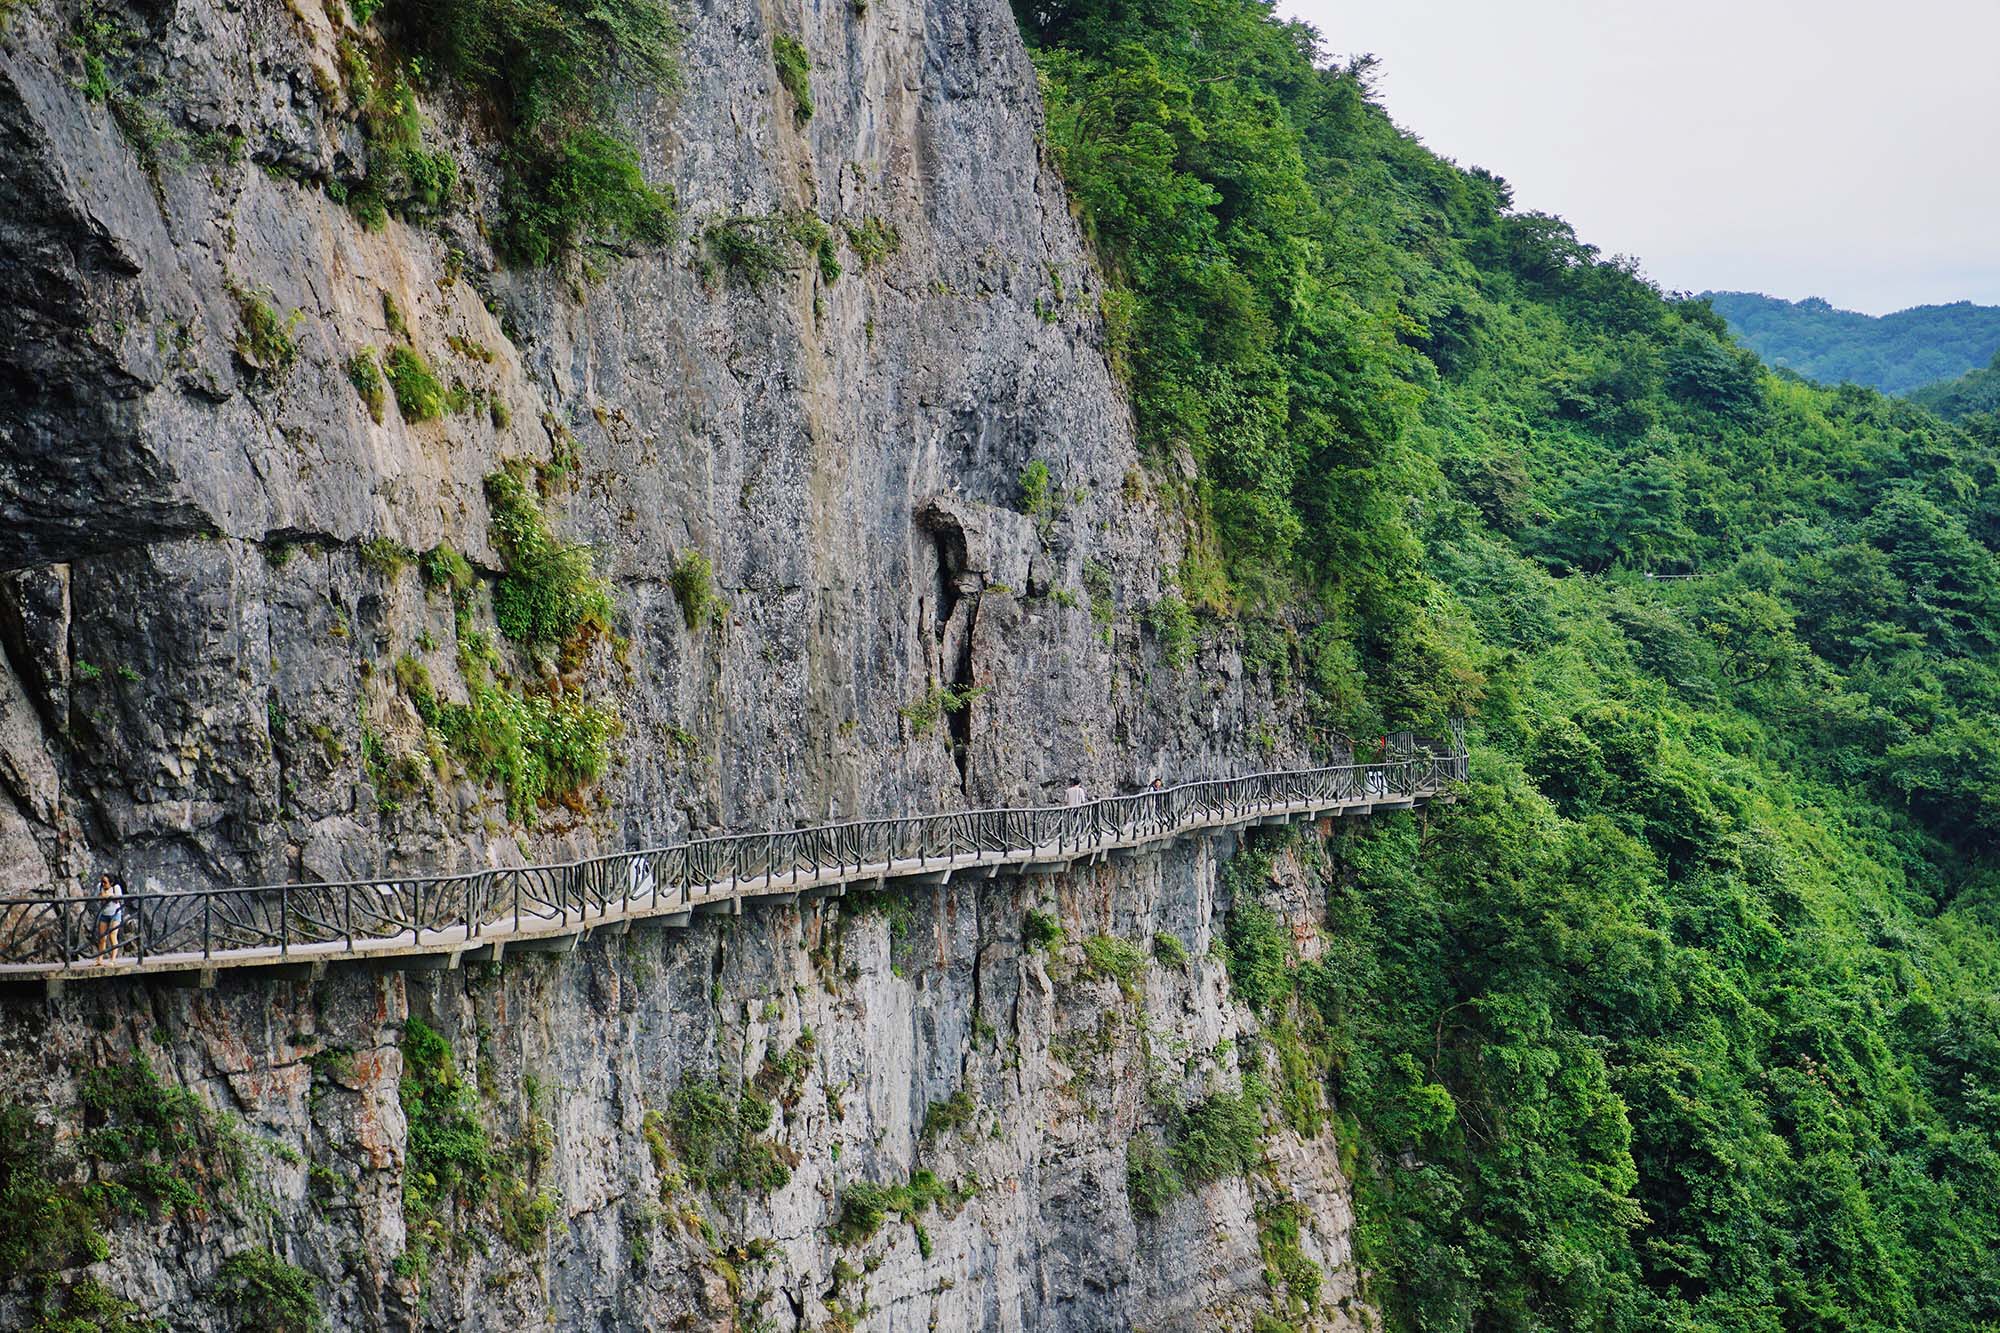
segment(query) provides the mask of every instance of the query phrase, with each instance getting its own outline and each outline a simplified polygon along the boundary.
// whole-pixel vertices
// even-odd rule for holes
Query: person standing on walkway
[[[101,874],[98,895],[98,908],[95,921],[96,933],[96,964],[102,964],[117,957],[125,907],[125,889],[107,870]]]
[[[1074,779],[1065,792],[1065,804],[1070,807],[1078,807],[1084,805],[1087,801],[1087,793],[1079,777]]]

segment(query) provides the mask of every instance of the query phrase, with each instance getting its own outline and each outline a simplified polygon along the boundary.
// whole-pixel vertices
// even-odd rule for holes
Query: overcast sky
[[[1560,213],[1606,253],[1636,254],[1650,276],[1671,290],[1756,289],[1792,299],[1819,295],[1840,306],[1880,314],[1918,304],[1964,299],[2000,303],[2000,0],[1674,0],[1278,0],[1281,13],[1314,23],[1334,56],[1371,52],[1383,59],[1377,86],[1392,117],[1443,156],[1493,171],[1514,185],[1517,206]]]

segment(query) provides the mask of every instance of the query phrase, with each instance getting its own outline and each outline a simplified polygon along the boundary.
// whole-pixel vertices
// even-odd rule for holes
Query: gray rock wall
[[[38,848],[53,877],[72,883],[108,861],[167,887],[548,857],[713,829],[1051,797],[1076,774],[1102,790],[1286,758],[1243,737],[1297,735],[1287,704],[1246,681],[1227,643],[1191,671],[1162,664],[1144,618],[1182,556],[1185,519],[1133,447],[1127,410],[1099,349],[1098,284],[1038,143],[1039,100],[1009,13],[992,0],[828,6],[797,16],[725,4],[687,14],[684,91],[632,113],[648,161],[681,200],[683,239],[665,247],[545,272],[498,269],[481,231],[494,204],[493,147],[461,128],[477,116],[442,94],[424,100],[433,137],[455,147],[475,188],[470,202],[427,229],[394,220],[372,233],[321,188],[362,152],[335,56],[337,21],[315,1],[103,10],[130,33],[136,54],[113,63],[114,105],[140,105],[191,144],[241,137],[245,159],[143,167],[112,109],[81,94],[75,9],[49,0],[14,8],[0,52],[0,134],[8,160],[0,286],[0,624],[12,703],[1,771],[52,766],[52,797],[9,778],[8,863]],[[388,669],[407,652],[452,691],[450,611],[410,567],[388,572],[360,557],[370,539],[423,551],[445,541],[496,570],[481,479],[511,458],[541,463],[574,449],[580,460],[548,503],[560,535],[589,543],[614,586],[625,652],[588,668],[624,721],[615,770],[588,808],[516,828],[492,792],[450,782],[384,819],[361,758],[363,725],[393,739],[416,730]],[[713,269],[698,234],[716,219],[791,211],[895,227],[897,250],[828,284],[809,261],[756,290]],[[505,427],[478,410],[408,425],[391,402],[377,426],[345,374],[349,355],[392,345],[385,294],[437,375],[507,405]],[[296,318],[297,363],[273,381],[236,354],[243,291]],[[674,563],[691,551],[712,559],[729,611],[720,630],[688,631],[668,586]],[[819,111],[801,126],[774,80],[769,39],[780,25],[806,34]],[[919,737],[902,711],[941,683],[986,687],[969,711],[960,770],[943,727]],[[1044,525],[1019,512],[1021,469],[1037,457],[1050,464],[1060,505]],[[1087,570],[1111,588],[1112,623],[1093,620]]]
[[[332,1327],[412,1327],[1176,1329],[1240,1328],[1285,1304],[1266,1279],[1262,1217],[1289,1203],[1302,1219],[1298,1248],[1325,1274],[1311,1313],[1291,1312],[1299,1327],[1359,1328],[1347,1195],[1330,1131],[1305,1140],[1273,1119],[1250,1171],[1191,1189],[1153,1217],[1135,1216],[1125,1180],[1132,1136],[1155,1133],[1169,1107],[1239,1088],[1244,1060],[1275,1086],[1277,1066],[1208,950],[1219,925],[1214,842],[1202,840],[1141,861],[1058,876],[971,881],[913,895],[750,910],[740,919],[590,941],[574,954],[458,973],[399,974],[338,967],[317,983],[224,981],[213,992],[76,984],[57,1003],[0,1009],[0,1079],[34,1093],[72,1137],[81,1072],[145,1057],[219,1116],[248,1159],[242,1185],[214,1184],[197,1215],[121,1222],[96,1277],[180,1330],[234,1327],[212,1293],[226,1256],[265,1245],[313,1276]],[[414,1015],[447,1037],[498,1164],[482,1203],[444,1209],[445,1232],[420,1278],[396,1262],[418,1243],[405,1226],[411,1140],[402,1100],[404,1025]],[[696,1185],[676,1136],[686,1117],[674,1095],[690,1078],[761,1091],[775,1108],[767,1136],[790,1175],[777,1189]],[[966,1195],[843,1241],[841,1207],[856,1183],[904,1185],[922,1170]],[[1092,963],[1083,942],[1099,935],[1130,942],[1148,959],[1161,932],[1185,944],[1188,962],[1149,961],[1126,984]],[[529,1235],[508,1238],[507,1191],[552,1201]],[[1067,937],[1051,949],[1023,943],[1030,908],[1059,917]],[[675,1146],[663,1162],[647,1142],[653,1125]],[[961,1094],[965,1100],[945,1127],[925,1125]]]

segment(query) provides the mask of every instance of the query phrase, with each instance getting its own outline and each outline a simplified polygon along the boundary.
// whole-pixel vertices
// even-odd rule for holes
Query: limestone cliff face
[[[369,229],[325,190],[364,153],[339,50],[352,22],[338,4],[176,0],[109,7],[29,0],[0,22],[0,885],[34,894],[116,867],[134,884],[178,888],[550,859],[721,829],[1048,799],[1076,775],[1100,790],[1291,757],[1292,706],[1216,641],[1187,669],[1166,661],[1146,618],[1184,549],[1176,486],[1140,461],[1103,347],[1096,279],[1039,143],[1034,71],[999,0],[794,7],[715,0],[684,12],[683,87],[628,110],[650,174],[679,199],[681,240],[533,272],[499,266],[487,238],[498,166],[479,106],[426,91],[428,130],[463,164],[467,197],[432,224]],[[109,1284],[184,1327],[226,1326],[200,1297],[225,1254],[267,1243],[322,1279],[339,1324],[486,1327],[547,1315],[563,1326],[816,1326],[828,1320],[839,1184],[929,1169],[980,1185],[919,1254],[908,1226],[884,1228],[857,1327],[1240,1326],[1268,1303],[1254,1204],[1295,1193],[1329,1274],[1325,1308],[1350,1287],[1343,1193],[1326,1144],[1275,1149],[1270,1176],[1213,1185],[1156,1220],[1134,1221],[1124,1185],[1125,1136],[1146,1110],[1144,1060],[1228,1085],[1238,1015],[1212,962],[1152,971],[1135,1000],[1087,970],[1076,939],[1174,933],[1201,959],[1215,921],[1212,849],[1052,882],[1007,880],[924,899],[892,948],[885,919],[844,908],[782,909],[474,978],[333,977],[186,997],[123,985],[3,1008],[0,1063],[15,1094],[70,1130],[81,1070],[151,1048],[176,1079],[291,1151],[260,1165],[262,1203],[115,1233]],[[394,666],[421,661],[445,698],[462,697],[453,606],[392,551],[456,547],[488,576],[501,567],[482,480],[513,459],[545,466],[554,529],[591,547],[614,592],[616,634],[566,674],[619,714],[610,768],[581,801],[515,819],[502,793],[446,761],[393,801],[370,754],[421,751],[423,730]],[[454,1039],[499,1134],[548,1118],[533,1173],[563,1200],[543,1250],[439,1255],[421,1286],[391,1266],[404,1251],[398,1033],[413,1010]],[[772,1135],[797,1162],[782,1190],[702,1195],[720,1250],[666,1201],[641,1128],[689,1075],[751,1078],[812,1028],[811,1070]],[[700,239],[710,222],[784,214],[894,231],[879,260],[845,249],[836,281],[806,259],[758,287],[716,269]],[[409,423],[389,399],[378,423],[348,377],[350,357],[407,344],[479,409]],[[712,560],[726,615],[690,630],[671,581],[690,552]],[[811,55],[815,114],[801,122],[772,69],[775,32],[799,33]],[[1061,907],[1072,941],[1059,962],[1021,946],[1022,914],[1044,896]],[[242,345],[248,298],[276,312],[298,352],[281,368]],[[922,1142],[924,1108],[965,1087],[979,1106],[972,1123]],[[1056,501],[1038,516],[1021,513],[1021,470],[1047,462]],[[715,1256],[761,1237],[777,1256],[725,1282]],[[912,720],[944,686],[977,697],[933,726]],[[492,628],[484,584],[462,614]],[[1088,1027],[1090,1068],[1065,1062]]]
[[[0,119],[9,167],[1,189],[0,500],[8,789],[0,847],[69,880],[113,856],[136,880],[249,882],[522,856],[494,793],[459,784],[379,818],[360,751],[364,723],[389,737],[412,722],[387,668],[408,652],[451,687],[451,610],[416,574],[361,558],[371,539],[422,551],[446,542],[496,569],[482,479],[510,459],[566,465],[550,507],[561,535],[590,544],[614,587],[627,654],[595,664],[625,723],[616,765],[589,817],[546,816],[524,840],[534,856],[719,828],[1048,796],[1077,773],[1103,786],[1245,763],[1244,730],[1272,710],[1222,648],[1197,672],[1162,665],[1142,616],[1181,555],[1182,529],[1133,451],[1127,413],[1101,352],[1095,278],[1038,144],[1034,75],[1004,7],[986,0],[786,14],[724,4],[687,15],[684,91],[632,113],[648,158],[681,200],[683,240],[582,272],[498,269],[481,234],[490,187],[431,228],[367,229],[320,187],[362,152],[335,61],[335,23],[317,6],[178,4],[126,13],[125,104],[174,124],[181,164],[144,168],[119,115],[81,94],[74,11],[51,2],[15,8],[0,56]],[[713,270],[698,241],[710,221],[795,212],[895,228],[895,251],[828,283],[808,261],[756,289]],[[402,343],[396,322],[439,376],[503,407],[407,425],[391,400],[379,426],[347,379],[348,357]],[[295,323],[298,362],[278,376],[252,368],[237,350],[246,291]],[[713,560],[729,611],[722,630],[689,631],[667,586],[672,566],[690,551]],[[964,726],[963,768],[901,713],[938,684],[984,687]],[[770,37],[781,24],[807,34],[818,112],[800,126],[774,78]],[[478,117],[439,98],[431,128],[490,186],[492,147],[453,126]],[[1021,468],[1038,457],[1051,465],[1057,512],[1041,522],[1019,512]],[[241,137],[246,160],[203,161],[187,145]],[[1110,625],[1093,620],[1086,568],[1109,597]]]
[[[1309,1315],[1292,1312],[1293,1327],[1359,1328],[1347,1193],[1330,1131],[1306,1139],[1274,1121],[1249,1172],[1195,1187],[1151,1217],[1135,1216],[1127,1191],[1129,1145],[1154,1135],[1162,1106],[1237,1087],[1254,1029],[1207,950],[1217,926],[1214,846],[1059,878],[973,881],[867,911],[853,901],[753,910],[737,921],[595,941],[563,959],[516,958],[492,974],[334,972],[318,983],[225,981],[213,992],[74,987],[53,1007],[10,1005],[0,1016],[0,1075],[66,1116],[84,1070],[148,1051],[164,1079],[235,1115],[250,1178],[193,1219],[121,1223],[101,1279],[180,1329],[233,1328],[210,1294],[225,1256],[265,1244],[318,1279],[332,1327],[506,1328],[1239,1329],[1287,1303],[1266,1277],[1270,1218],[1287,1212],[1299,1222],[1296,1251],[1324,1273]],[[500,1180],[483,1203],[439,1210],[445,1231],[421,1276],[407,1272],[410,1132],[399,1096],[405,1020],[414,1015],[448,1038],[490,1134]],[[765,1138],[790,1175],[776,1188],[696,1184],[679,1137],[689,1079],[762,1094],[774,1109]],[[926,1170],[954,1193],[907,1219],[891,1212],[871,1235],[842,1234],[842,1206],[859,1185],[903,1186]],[[1090,962],[1081,942],[1101,935],[1148,945],[1161,932],[1183,941],[1191,961],[1151,964],[1127,985]],[[1050,950],[1023,945],[1023,920],[1033,908],[1062,918],[1068,938]],[[548,1199],[524,1237],[520,1200]]]

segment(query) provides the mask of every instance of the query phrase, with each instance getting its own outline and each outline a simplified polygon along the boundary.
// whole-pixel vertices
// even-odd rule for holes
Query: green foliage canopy
[[[1369,92],[1370,62],[1319,66],[1314,33],[1243,0],[1074,0],[1018,10],[1042,76],[1051,145],[1112,284],[1142,437],[1162,476],[1182,449],[1200,465],[1185,507],[1225,563],[1239,613],[1273,602],[1299,621],[1300,678],[1323,722],[1353,734],[1473,708],[1477,780],[1456,807],[1341,829],[1328,872],[1326,958],[1301,967],[1254,894],[1239,894],[1227,930],[1233,978],[1280,1038],[1312,1046],[1284,1063],[1286,1083],[1323,1076],[1333,1114],[1357,1149],[1361,1260],[1394,1329],[1977,1329],[1998,1318],[2000,962],[2000,424],[1975,414],[1960,428],[1863,387],[1823,388],[1764,369],[1707,301],[1670,299],[1553,216],[1514,211],[1505,181],[1441,161],[1393,125]],[[1134,1209],[1150,1214],[1221,1158],[1185,1145],[1234,1142],[1207,1112],[1201,1130],[1127,1148]]]

